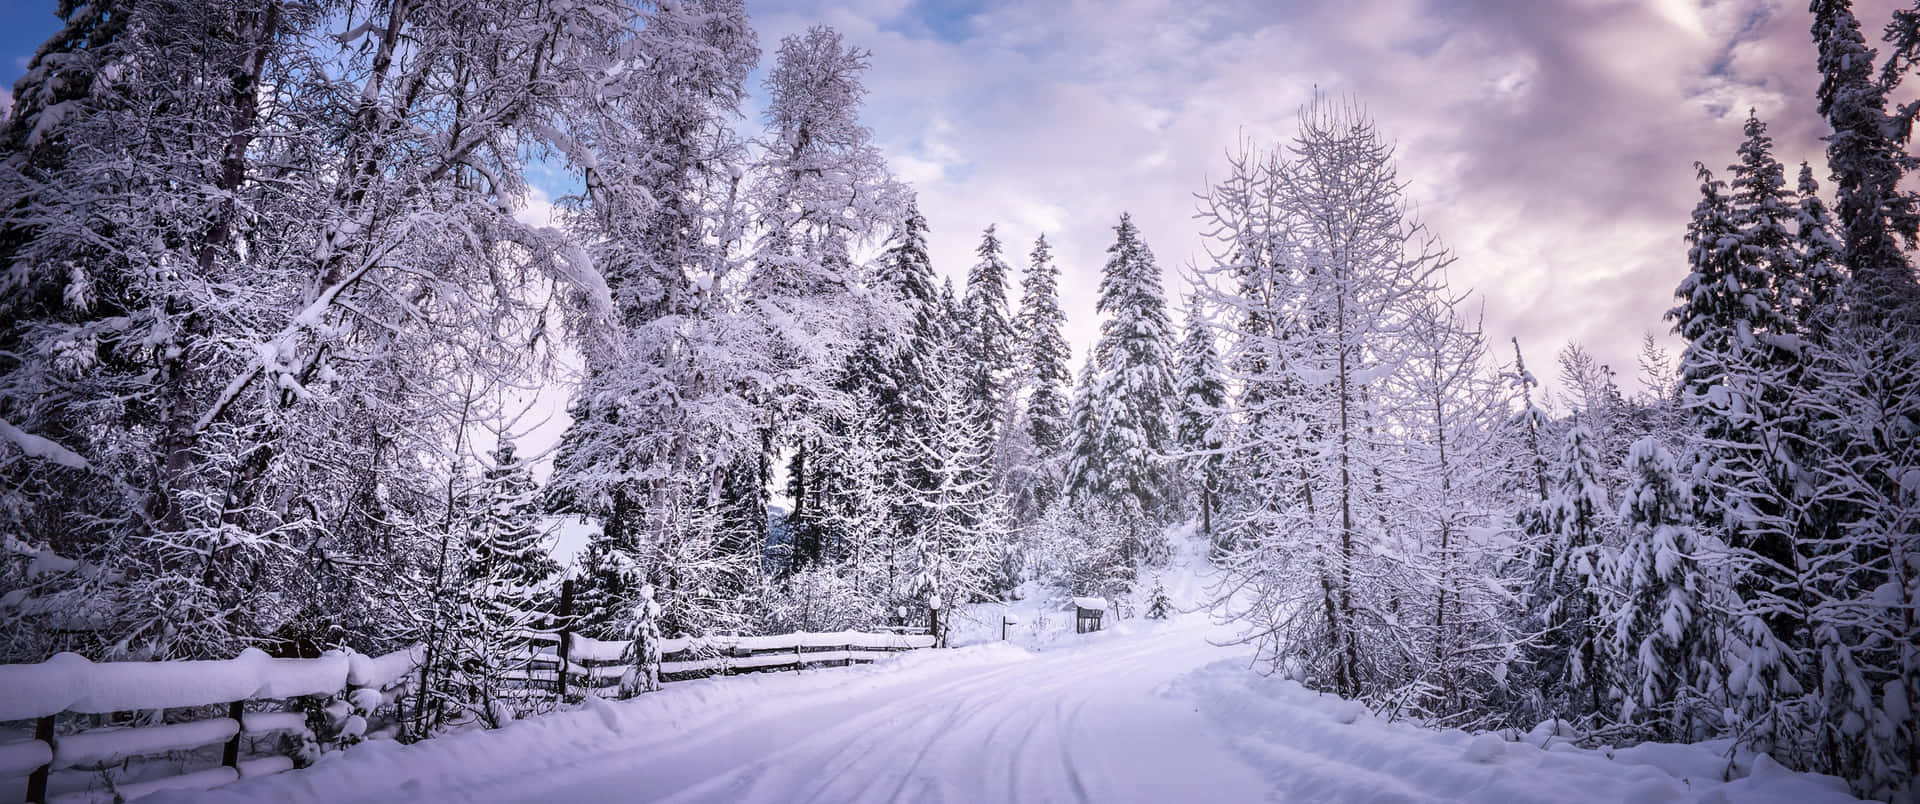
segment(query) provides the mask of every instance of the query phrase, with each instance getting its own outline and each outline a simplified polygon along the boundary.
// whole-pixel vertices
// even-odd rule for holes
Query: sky
[[[1159,260],[1176,305],[1190,264],[1207,261],[1193,199],[1224,172],[1227,151],[1243,138],[1268,147],[1291,137],[1298,108],[1317,91],[1361,102],[1392,141],[1417,214],[1457,256],[1449,280],[1483,300],[1488,333],[1507,358],[1506,340],[1517,336],[1541,378],[1552,385],[1552,353],[1576,340],[1618,371],[1625,391],[1634,391],[1638,340],[1649,331],[1675,346],[1661,317],[1685,268],[1682,235],[1698,194],[1693,162],[1721,170],[1731,161],[1749,108],[1769,123],[1782,162],[1812,161],[1823,184],[1823,122],[1814,112],[1814,54],[1804,0],[1348,0],[1340,3],[1270,0],[748,0],[764,52],[754,91],[781,37],[826,23],[872,54],[865,119],[897,175],[913,185],[929,221],[935,269],[962,282],[983,228],[996,223],[1010,263],[1022,269],[1034,237],[1044,232],[1053,244],[1076,362],[1095,337],[1094,293],[1118,215],[1130,211]],[[50,1],[0,0],[0,80],[10,87],[33,50],[57,25]],[[1858,10],[1872,40],[1891,13],[1892,0],[1864,0]]]
[[[1098,276],[1119,213],[1131,212],[1178,294],[1188,261],[1206,261],[1193,198],[1226,170],[1226,153],[1242,137],[1270,146],[1293,136],[1298,108],[1318,90],[1362,102],[1397,149],[1400,173],[1420,217],[1458,256],[1449,280],[1482,296],[1489,334],[1509,359],[1508,338],[1518,337],[1536,374],[1551,385],[1552,355],[1570,340],[1580,342],[1620,374],[1624,391],[1636,391],[1638,341],[1650,330],[1675,347],[1662,317],[1685,270],[1684,230],[1698,195],[1695,160],[1719,171],[1733,161],[1749,108],[1767,121],[1790,180],[1799,161],[1811,159],[1824,186],[1824,123],[1815,112],[1816,73],[1805,0],[1345,0],[1339,3],[1259,0],[785,0],[750,4],[763,43],[824,23],[873,53],[866,118],[898,174],[913,183],[931,225],[935,266],[962,279],[982,228],[993,222],[1020,266],[1034,236],[1044,231],[1054,246],[1078,361],[1097,330],[1092,312]],[[1874,43],[1895,3],[1867,0],[1857,9]]]

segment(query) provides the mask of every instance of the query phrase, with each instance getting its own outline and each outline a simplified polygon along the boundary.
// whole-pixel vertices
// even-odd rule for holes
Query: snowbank
[[[1169,684],[1169,695],[1189,699],[1225,731],[1248,762],[1264,770],[1279,800],[1444,800],[1501,802],[1662,802],[1820,804],[1855,801],[1842,779],[1788,771],[1765,756],[1739,755],[1731,765],[1735,779],[1727,780],[1729,745],[1721,741],[1691,745],[1645,744],[1625,749],[1584,749],[1561,740],[1507,742],[1492,734],[1472,735],[1459,730],[1434,730],[1378,718],[1352,702],[1306,689],[1293,681],[1260,676],[1241,659],[1212,664]]]

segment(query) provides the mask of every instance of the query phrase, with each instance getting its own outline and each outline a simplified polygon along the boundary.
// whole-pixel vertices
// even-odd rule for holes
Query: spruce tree
[[[1223,482],[1225,433],[1228,422],[1226,410],[1227,395],[1212,325],[1207,319],[1196,296],[1189,298],[1185,336],[1181,343],[1176,379],[1177,409],[1176,443],[1184,454],[1181,464],[1200,519],[1201,533],[1213,538],[1214,513]]]
[[[1622,499],[1620,516],[1625,530],[1621,551],[1609,574],[1615,595],[1608,599],[1606,643],[1624,721],[1644,724],[1656,739],[1689,743],[1700,736],[1698,717],[1712,714],[1711,696],[1719,690],[1718,670],[1723,629],[1716,616],[1720,605],[1712,578],[1701,562],[1712,558],[1693,525],[1691,493],[1670,452],[1651,435],[1634,443],[1629,458],[1629,481]]]
[[[1023,281],[1021,305],[1016,327],[1022,340],[1020,355],[1028,393],[1025,420],[1035,448],[1043,455],[1050,455],[1064,444],[1071,373],[1068,367],[1070,350],[1062,331],[1066,320],[1058,299],[1058,269],[1053,265],[1050,247],[1043,234],[1036,240]]]
[[[1021,304],[1015,322],[1017,374],[1016,393],[1020,406],[1013,423],[1021,432],[1010,435],[1007,485],[1017,517],[1024,522],[1035,522],[1048,510],[1061,491],[1061,453],[1068,427],[1070,350],[1063,334],[1065,318],[1059,304],[1057,284],[1058,276],[1045,235],[1037,238],[1023,279]]]
[[[969,270],[963,304],[966,321],[965,344],[968,406],[981,429],[996,443],[1009,401],[1009,391],[1014,380],[1017,346],[1009,316],[1007,296],[1007,267],[1000,256],[1001,247],[993,226],[988,226],[976,251],[979,261]]]
[[[1794,234],[1797,265],[1783,280],[1781,288],[1783,306],[1787,315],[1795,321],[1800,332],[1811,344],[1821,343],[1834,325],[1838,315],[1839,289],[1844,279],[1844,246],[1836,235],[1837,229],[1831,213],[1819,193],[1819,186],[1808,163],[1802,162],[1798,173]]]
[[[1601,477],[1599,450],[1588,427],[1577,420],[1567,432],[1549,497],[1543,508],[1548,536],[1535,565],[1535,588],[1531,600],[1537,621],[1549,633],[1538,659],[1545,671],[1541,680],[1548,705],[1570,715],[1600,713],[1602,693],[1608,689],[1599,607],[1600,592],[1610,565],[1608,552],[1603,542],[1612,512]]]
[[[1171,507],[1171,484],[1166,462],[1172,443],[1169,427],[1172,400],[1172,337],[1157,265],[1129,215],[1123,214],[1115,229],[1116,238],[1103,274],[1097,311],[1103,315],[1101,333],[1089,362],[1092,383],[1075,403],[1086,407],[1085,415],[1076,416],[1067,471],[1068,490],[1077,497],[1103,497],[1119,507],[1132,524],[1139,547],[1144,549],[1147,532]]]
[[[1895,50],[1880,77],[1875,78],[1875,52],[1867,46],[1850,0],[1812,0],[1811,34],[1818,51],[1818,68],[1822,75],[1817,108],[1834,130],[1828,137],[1828,162],[1837,195],[1835,213],[1844,246],[1844,262],[1851,277],[1849,307],[1854,315],[1876,320],[1893,314],[1908,318],[1907,326],[1914,326],[1912,309],[1920,297],[1913,270],[1901,243],[1914,244],[1920,231],[1920,210],[1913,193],[1898,186],[1911,159],[1901,147],[1911,134],[1913,108],[1902,108],[1897,115],[1887,113],[1888,95],[1896,88],[1916,49],[1920,49],[1920,26],[1912,25],[1913,13],[1898,16],[1889,30]]]
[[[467,503],[472,515],[460,558],[454,624],[454,681],[464,694],[463,704],[489,726],[502,726],[508,711],[498,696],[513,675],[524,674],[529,656],[522,632],[538,615],[538,606],[558,569],[541,526],[537,490],[528,466],[516,458],[513,442],[503,438]]]

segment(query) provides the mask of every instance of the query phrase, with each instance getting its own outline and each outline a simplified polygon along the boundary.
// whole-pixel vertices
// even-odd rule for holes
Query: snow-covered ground
[[[1030,638],[1044,649],[992,642],[948,650],[920,651],[875,665],[688,682],[623,703],[598,702],[487,732],[471,732],[406,746],[372,743],[332,756],[313,768],[239,783],[180,800],[324,802],[409,800],[502,802],[643,801],[709,802],[985,801],[1245,801],[1834,802],[1851,801],[1838,780],[1789,773],[1765,760],[1744,759],[1737,782],[1722,782],[1727,761],[1710,746],[1652,746],[1609,752],[1436,731],[1378,720],[1358,706],[1249,670],[1244,649],[1215,646],[1222,632],[1196,614],[1160,624],[1133,619],[1100,634]]]

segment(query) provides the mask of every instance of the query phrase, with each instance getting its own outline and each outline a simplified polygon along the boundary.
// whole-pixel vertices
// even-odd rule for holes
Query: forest
[[[1920,64],[1920,5],[1901,11],[1873,43],[1847,0],[1813,0],[1805,19],[1821,76],[1816,106],[1829,127],[1824,164],[1782,165],[1764,120],[1747,113],[1736,153],[1695,155],[1699,195],[1691,219],[1672,221],[1672,306],[1663,320],[1620,323],[1677,335],[1677,353],[1650,335],[1628,380],[1581,347],[1492,340],[1480,295],[1447,280],[1456,255],[1418,216],[1393,148],[1360,97],[1316,93],[1286,141],[1242,140],[1215,181],[1194,176],[1194,220],[1209,253],[1189,267],[1163,264],[1125,210],[1076,209],[1114,223],[1105,254],[1055,255],[1044,233],[926,218],[862,120],[871,54],[830,27],[814,26],[763,54],[744,0],[100,0],[59,4],[65,25],[30,58],[0,136],[0,663],[36,662],[66,650],[100,661],[228,658],[251,646],[288,658],[345,646],[371,655],[425,642],[431,732],[499,724],[556,703],[505,694],[530,630],[555,626],[564,579],[574,633],[633,642],[638,694],[655,686],[663,638],[923,627],[943,643],[958,608],[1035,588],[1109,597],[1151,590],[1178,533],[1199,533],[1220,579],[1204,602],[1273,673],[1418,723],[1480,732],[1550,723],[1589,746],[1732,738],[1795,769],[1841,776],[1864,798],[1912,800],[1920,756],[1920,301],[1914,117],[1900,85]],[[1097,341],[1075,361],[1059,295],[1063,260],[1099,265]],[[981,232],[963,283],[941,280],[926,242],[930,225]],[[544,387],[567,389],[558,445],[523,443]],[[554,521],[592,523],[577,561],[554,557]],[[553,221],[523,215],[535,187],[560,176]]]

